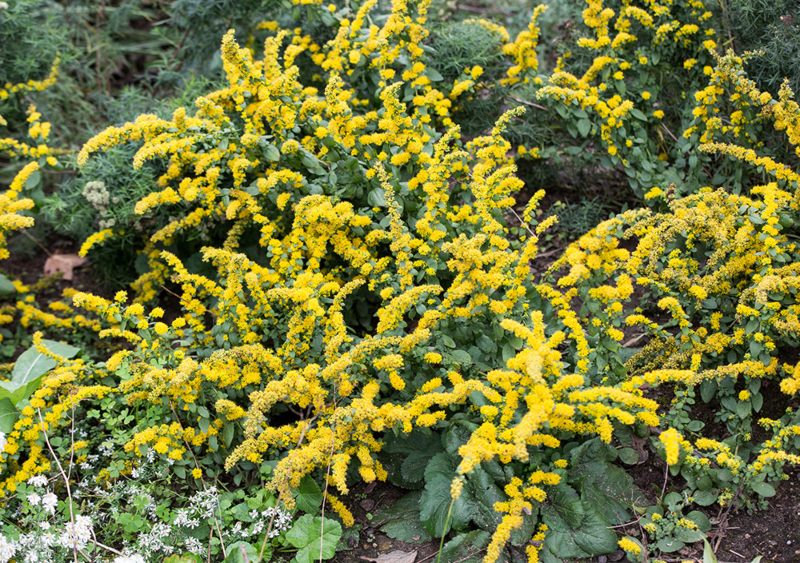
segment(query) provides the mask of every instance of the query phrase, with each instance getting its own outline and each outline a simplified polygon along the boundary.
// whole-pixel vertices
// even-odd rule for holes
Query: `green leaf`
[[[619,457],[622,462],[628,465],[633,465],[639,462],[639,455],[634,448],[621,448],[618,452]]]
[[[751,407],[749,401],[739,401],[736,405],[736,414],[743,419],[750,415]]]
[[[550,502],[548,508],[553,510],[555,513],[564,523],[561,527],[565,527],[574,529],[580,526],[584,518],[585,514],[584,508],[578,493],[570,486],[566,484],[560,484],[548,491]]]
[[[16,294],[16,288],[8,277],[3,274],[0,274],[0,297],[10,296]]]
[[[578,546],[569,530],[563,530],[550,528],[546,537],[544,544],[546,551],[551,557],[543,557],[543,561],[553,561],[562,562],[566,559],[585,559],[591,556]],[[545,524],[551,525],[546,519]]]
[[[425,71],[425,75],[429,78],[431,82],[438,82],[443,80],[442,75],[436,70],[432,67],[427,67]]]
[[[425,470],[425,485],[420,500],[420,518],[426,530],[434,537],[440,537],[451,529],[461,529],[469,522],[475,509],[469,491],[465,488],[460,498],[451,504],[450,487],[452,481],[456,474],[448,454],[439,453],[430,460]]]
[[[42,179],[41,171],[37,169],[32,173],[30,174],[25,183],[25,189],[30,190],[35,189],[41,182],[41,177]]]
[[[428,532],[424,529],[420,520],[419,504],[421,491],[415,491],[403,497],[387,508],[380,511],[376,516],[377,522],[385,522],[380,529],[389,537],[396,540],[412,543],[423,543],[432,539]]]
[[[714,489],[709,490],[700,490],[696,491],[691,495],[694,499],[694,503],[700,506],[710,506],[717,502],[718,496],[718,492]]]
[[[314,514],[318,513],[323,497],[321,489],[315,480],[307,474],[301,481],[299,486],[295,494],[295,498],[298,509],[306,513],[310,513]]]
[[[705,538],[705,534],[699,530],[693,530],[681,527],[677,527],[675,531],[674,537],[678,540],[685,543],[689,544],[697,542],[702,540]]]
[[[169,556],[163,559],[162,563],[202,563],[202,559],[199,555],[191,553],[183,553]]]
[[[467,351],[463,350],[453,350],[450,354],[453,359],[464,366],[468,366],[472,364],[472,357]]]
[[[11,400],[7,398],[0,399],[0,432],[7,433],[11,432],[15,423],[19,416],[19,412],[11,401]]]
[[[38,351],[35,347],[31,347],[20,355],[13,368],[11,375],[12,381],[27,382],[45,373],[57,365],[55,361]],[[65,343],[49,340],[42,340],[41,343],[47,350],[59,356],[69,359],[75,356],[81,350]]]
[[[698,432],[704,428],[705,424],[701,421],[697,420],[692,420],[686,427],[687,429],[692,432]]]
[[[487,531],[476,530],[470,532],[459,534],[444,544],[437,560],[443,563],[468,563],[472,562],[477,563],[482,561],[481,552],[488,544],[491,536]]]
[[[303,165],[313,174],[318,176],[322,176],[327,174],[326,170],[322,167],[320,161],[316,156],[309,152],[303,149],[301,160]]]
[[[711,528],[711,523],[708,517],[703,512],[695,510],[688,513],[686,517],[691,520],[697,524],[700,531],[704,532],[708,532]]]
[[[554,557],[564,559],[578,559],[615,551],[617,547],[617,538],[608,521],[593,507],[584,506],[573,489],[567,485],[561,484],[549,491],[551,503],[542,508],[542,520],[550,528],[545,544]]]
[[[656,548],[665,553],[672,553],[678,551],[686,545],[681,541],[673,537],[669,537],[659,540],[656,544]]]
[[[670,510],[677,510],[679,506],[683,500],[683,496],[677,492],[673,491],[666,494],[663,500],[663,504]]]
[[[234,437],[235,428],[234,423],[229,421],[224,426],[222,432],[223,442],[228,449],[231,445]]]
[[[417,483],[423,481],[424,477],[424,470],[432,456],[424,452],[411,452],[403,461],[400,469],[402,478],[410,483]]]
[[[257,563],[260,559],[258,550],[252,545],[243,541],[239,541],[227,547],[227,555],[224,560],[224,563]]]
[[[275,162],[279,161],[280,157],[280,152],[278,148],[274,145],[270,143],[262,145],[262,149],[265,159],[270,162]]]
[[[385,198],[384,190],[381,188],[374,188],[368,193],[367,200],[368,204],[372,207],[386,207],[387,205]]]
[[[599,513],[593,510],[587,513],[579,529],[576,531],[575,538],[576,543],[584,550],[592,555],[598,555],[614,552],[617,548],[617,536],[611,528],[609,524]]]
[[[752,491],[759,495],[759,496],[767,498],[772,497],[776,494],[775,488],[771,485],[767,483],[763,482],[753,482],[751,486]]]
[[[581,119],[577,121],[576,126],[579,133],[581,137],[587,137],[591,131],[592,123],[587,119]]]
[[[20,355],[13,367],[10,380],[0,382],[0,399],[6,398],[16,405],[31,395],[38,387],[43,376],[57,365],[56,361],[38,351],[35,347],[31,347]],[[74,357],[80,350],[62,342],[47,340],[42,340],[42,345],[51,352],[68,359]]]
[[[706,540],[704,540],[703,563],[719,563],[717,558],[710,543]]]
[[[635,504],[641,504],[644,497],[629,475],[622,468],[601,459],[596,461],[586,461],[591,452],[603,456],[614,451],[608,451],[605,447],[601,450],[597,449],[585,449],[586,454],[575,458],[579,461],[573,467],[573,473],[580,483],[580,493],[584,506],[589,506],[607,516],[608,520],[615,524],[621,523],[629,518],[629,508]]]
[[[717,390],[717,383],[714,381],[706,380],[701,383],[700,388],[700,394],[703,402],[707,403],[711,401],[715,395]]]
[[[501,515],[494,510],[495,503],[505,500],[502,490],[497,485],[488,472],[477,466],[468,476],[465,488],[469,493],[471,497],[475,500],[475,511],[471,518],[478,526],[487,531],[494,532],[501,521]]]
[[[427,429],[416,429],[410,433],[396,435],[390,432],[386,437],[383,452],[388,455],[384,460],[388,470],[390,481],[397,486],[410,489],[423,488],[424,467],[434,455],[442,450],[441,437]],[[425,463],[417,476],[412,474],[415,470],[413,466],[424,459]],[[414,459],[403,468],[407,459],[413,457]],[[404,474],[409,476],[412,480],[405,479]]]
[[[336,547],[342,534],[342,527],[337,521],[308,514],[305,514],[298,519],[287,533],[285,537],[288,543],[299,550],[294,559],[299,563],[312,563],[316,561],[330,559],[335,556]]]

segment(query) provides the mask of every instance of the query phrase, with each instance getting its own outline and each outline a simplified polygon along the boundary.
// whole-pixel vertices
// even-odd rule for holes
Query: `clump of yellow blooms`
[[[158,413],[157,422],[137,421],[119,453],[127,474],[148,455],[192,467],[191,476],[246,473],[274,461],[268,485],[290,509],[302,479],[321,480],[333,509],[348,526],[355,520],[343,501],[356,479],[369,483],[389,478],[382,454],[388,437],[445,428],[454,418],[470,419],[449,493],[454,503],[463,493],[465,481],[485,463],[507,466],[502,499],[491,508],[499,515],[483,561],[491,563],[571,469],[560,450],[566,442],[593,438],[610,445],[621,426],[652,429],[669,465],[682,463],[699,472],[718,467],[754,481],[775,477],[784,464],[800,461],[792,449],[800,430],[785,418],[758,422],[773,433],[745,459],[729,443],[668,426],[648,392],[661,384],[675,389],[675,411],[685,390],[705,387],[750,409],[762,381],[774,381],[788,397],[800,392],[800,365],[783,354],[800,339],[798,247],[789,230],[800,215],[797,172],[743,142],[751,140],[714,106],[732,82],[739,102],[775,127],[800,156],[800,111],[787,85],[774,101],[740,75],[740,59],[720,57],[707,90],[699,93],[691,131],[703,135],[703,150],[760,168],[769,181],[740,193],[708,188],[678,199],[665,185],[648,189],[651,208],[630,210],[602,223],[568,247],[540,279],[532,273],[542,235],[555,218],[532,224],[542,193],[534,195],[523,214],[524,235],[514,237],[506,219],[523,187],[505,131],[524,112],[509,109],[486,134],[464,140],[452,114],[454,99],[476,86],[483,69],[473,68],[453,84],[435,88],[422,58],[429,1],[396,0],[380,26],[369,17],[377,2],[367,0],[326,44],[270,21],[261,53],[237,44],[232,30],[223,37],[221,52],[227,83],[165,119],[149,114],[99,133],[80,150],[78,164],[120,144],[135,143],[134,169],[157,161],[163,170],[156,189],[136,203],[136,214],[154,216],[145,254],[150,267],[133,285],[133,301],[122,291],[112,299],[76,292],[44,313],[26,296],[17,305],[25,325],[92,329],[102,338],[119,341],[119,349],[100,364],[62,358],[32,397],[0,452],[0,494],[6,495],[31,476],[50,470],[41,432],[56,432],[80,403],[110,399]],[[504,83],[540,86],[539,97],[594,113],[609,156],[631,148],[621,136],[636,113],[664,117],[649,91],[624,95],[607,87],[636,65],[652,64],[636,47],[669,45],[688,54],[682,68],[697,74],[715,47],[703,2],[623,2],[618,11],[590,0],[582,17],[591,34],[577,43],[595,55],[582,75],[559,70],[543,82],[537,75],[538,6],[529,27],[503,48],[510,61]],[[18,213],[33,205],[17,196],[38,164],[26,165],[0,200],[2,230],[30,226]],[[189,234],[203,241],[202,268],[191,264],[177,249]],[[525,555],[536,562],[548,528],[539,520]],[[85,240],[83,256],[119,233],[106,228]],[[49,130],[32,107],[30,137],[45,140]],[[168,313],[153,304],[165,287],[179,303]],[[14,147],[14,154],[47,158],[50,150]],[[618,547],[636,557],[642,546],[624,537]],[[307,59],[316,71],[307,80],[298,63]],[[358,86],[369,77],[377,90],[370,96]],[[221,467],[198,467],[196,459],[216,459]],[[627,362],[622,355],[644,340]]]
[[[527,461],[534,450],[558,448],[564,435],[589,435],[610,443],[615,425],[657,424],[656,404],[637,389],[593,385],[584,375],[590,351],[583,329],[556,288],[532,283],[530,269],[545,222],[521,240],[510,240],[503,217],[521,186],[502,130],[520,111],[506,113],[489,134],[463,143],[458,128],[449,124],[447,98],[427,83],[417,46],[426,4],[417,5],[415,17],[404,2],[397,2],[385,27],[362,31],[363,15],[343,24],[339,34],[326,48],[327,83],[322,90],[302,85],[284,31],[266,39],[263,59],[257,60],[227,34],[221,48],[229,85],[197,100],[195,113],[179,108],[170,121],[144,115],[134,122],[107,130],[88,142],[77,159],[83,163],[93,153],[122,142],[140,142],[133,166],[157,158],[166,164],[159,189],[139,202],[137,212],[144,214],[159,206],[180,206],[182,215],[153,234],[149,258],[156,267],[134,284],[146,300],[165,282],[179,289],[181,314],[171,321],[120,294],[114,301],[78,292],[72,302],[102,326],[100,337],[123,339],[129,346],[98,367],[66,362],[35,396],[36,406],[54,426],[63,421],[66,388],[74,389],[70,402],[114,395],[130,404],[146,403],[163,410],[160,424],[138,429],[123,448],[132,465],[149,450],[174,462],[219,452],[231,473],[277,458],[270,485],[288,507],[294,505],[293,491],[306,475],[326,475],[332,493],[348,494],[351,467],[366,483],[388,478],[380,457],[384,434],[438,426],[458,411],[468,412],[476,395],[485,398],[478,427],[460,449],[459,474],[468,475],[484,461]],[[446,325],[478,321],[523,343],[515,353],[486,372],[442,347],[437,336]],[[507,500],[494,508],[503,515],[485,560],[494,561],[527,509],[546,500],[548,488],[561,480],[557,473],[535,468],[506,485]],[[11,470],[0,485],[4,491],[41,467],[40,433],[31,417],[22,417],[10,435],[3,462]],[[166,247],[189,230],[212,223],[226,226],[224,245],[202,250],[215,275],[194,274]],[[384,80],[376,108],[347,85],[356,57],[333,55],[355,50],[377,67]],[[330,192],[334,163],[349,158],[353,168],[349,180],[380,196],[366,208]],[[376,320],[370,331],[353,334],[352,300],[366,301]],[[528,302],[536,296],[560,312],[549,322]],[[391,69],[399,48],[411,57],[406,70]],[[304,413],[295,420],[275,423],[275,410]],[[248,256],[242,241],[255,237],[260,251]],[[100,233],[85,243],[84,253],[113,233]],[[333,502],[343,521],[353,522],[344,503]],[[108,377],[120,381],[114,389],[90,383]]]
[[[764,399],[753,394],[767,381],[773,380],[785,395],[794,396],[800,389],[796,359],[787,361],[787,351],[794,349],[800,332],[800,307],[797,302],[799,249],[791,230],[800,216],[798,174],[790,167],[758,152],[760,146],[731,124],[737,121],[723,112],[756,112],[762,125],[771,123],[795,154],[798,140],[792,127],[800,117],[792,92],[784,84],[778,102],[762,91],[742,71],[742,59],[731,54],[721,57],[711,75],[709,88],[697,94],[698,110],[689,134],[702,131],[702,150],[727,158],[734,158],[763,172],[767,184],[749,186],[747,195],[706,188],[680,199],[659,190],[663,210],[631,210],[601,224],[572,245],[550,269],[556,285],[583,302],[584,315],[581,320],[610,335],[615,326],[635,332],[634,341],[647,337],[647,344],[624,365],[619,363],[620,346],[611,340],[605,348],[601,363],[591,362],[594,369],[626,390],[673,384],[676,390],[676,413],[687,407],[681,401],[681,388],[714,392],[730,415],[719,420],[749,445],[752,425]],[[660,433],[659,438],[669,465],[683,464],[699,475],[714,476],[714,471],[724,469],[734,477],[719,499],[739,494],[751,484],[780,477],[783,464],[797,462],[796,411],[787,400],[785,415],[779,420],[757,420],[772,437],[742,452],[737,442],[699,436],[691,440],[687,433],[670,427]]]
[[[24,187],[33,174],[39,170],[40,166],[38,159],[46,160],[48,164],[55,164],[55,159],[52,155],[55,151],[47,145],[51,124],[43,120],[41,115],[32,104],[28,109],[28,135],[31,140],[31,144],[23,142],[15,138],[0,136],[0,155],[15,160],[19,159],[30,160],[18,172],[6,190],[0,194],[0,259],[8,258],[6,233],[33,226],[33,218],[19,213],[33,208],[34,204],[32,200],[21,196]],[[58,71],[59,61],[55,60],[49,76],[42,80],[30,80],[24,83],[14,84],[8,83],[0,88],[0,103],[19,93],[42,91],[55,83]],[[8,125],[5,119],[0,114],[0,127]]]
[[[681,60],[694,81],[703,75],[702,71],[691,71],[699,57],[706,63],[717,45],[713,39],[716,30],[709,24],[712,15],[702,0],[690,0],[685,2],[657,1],[640,3],[624,1],[616,10],[602,0],[587,0],[582,20],[590,35],[578,39],[577,46],[590,54],[587,65],[580,69],[566,70],[571,65],[568,56],[561,61],[537,94],[541,100],[552,100],[562,105],[562,110],[574,111],[576,118],[593,121],[599,125],[600,139],[610,157],[626,167],[640,159],[642,139],[634,139],[649,120],[648,114],[656,119],[648,126],[659,130],[662,126],[659,122],[665,116],[660,100],[652,98],[651,90],[659,88],[657,83],[638,82],[633,90],[626,77],[629,73],[635,80],[646,80],[646,69],[658,61]],[[535,73],[537,65],[529,65],[528,69]]]

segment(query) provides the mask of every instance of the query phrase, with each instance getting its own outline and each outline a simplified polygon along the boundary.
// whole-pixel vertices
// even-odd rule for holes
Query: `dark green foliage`
[[[240,36],[245,38],[255,30],[258,23],[271,18],[282,4],[281,0],[176,0],[165,7],[170,17],[168,26],[177,36],[177,45],[184,64],[193,70],[217,72],[222,66],[217,54],[219,47],[219,39],[228,29],[235,28]]]
[[[428,58],[427,64],[437,70],[445,81],[452,82],[475,65],[480,66],[485,70],[481,80],[492,81],[497,80],[504,71],[502,49],[503,38],[497,33],[486,28],[472,19],[459,22],[446,23],[431,32],[431,51]]]
[[[731,0],[723,3],[723,21],[734,41],[736,52],[757,51],[746,66],[748,74],[763,88],[776,93],[785,77],[796,92],[800,89],[800,3],[795,0]]]
[[[66,28],[58,24],[56,16],[58,4],[47,0],[10,0],[6,9],[0,9],[0,86],[9,83],[17,83],[41,79],[47,76],[53,62],[58,55],[62,55],[67,46]]]

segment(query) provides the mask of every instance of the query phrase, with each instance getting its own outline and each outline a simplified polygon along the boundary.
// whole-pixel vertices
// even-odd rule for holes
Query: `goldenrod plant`
[[[773,94],[763,90],[743,70],[748,58],[718,49],[715,12],[702,1],[586,1],[575,55],[563,54],[552,70],[540,57],[546,6],[536,6],[517,30],[479,16],[432,26],[429,0],[364,1],[355,5],[297,1],[279,17],[268,14],[239,38],[232,28],[221,39],[222,82],[168,112],[161,106],[96,133],[76,153],[79,193],[92,213],[75,212],[95,230],[75,249],[95,262],[126,246],[138,253],[137,280],[106,295],[74,287],[49,300],[18,283],[16,303],[3,310],[32,340],[0,383],[0,560],[174,561],[332,560],[361,523],[355,495],[379,483],[407,491],[394,507],[379,507],[381,530],[397,540],[434,542],[438,560],[561,562],[622,551],[631,561],[656,561],[682,549],[698,550],[736,509],[763,509],[800,458],[798,262],[800,111],[788,82]],[[602,167],[622,167],[640,199],[555,252],[541,250],[557,219],[540,187],[526,184],[517,166],[555,158],[566,146],[518,142],[529,121],[550,120]],[[30,226],[34,203],[22,195],[33,172],[63,155],[45,144],[51,126],[31,107],[28,142],[5,141],[8,155],[30,159],[2,199],[6,230]],[[665,472],[660,491],[642,491],[626,468],[649,459]],[[483,64],[465,62],[463,35],[475,33]],[[69,211],[49,193],[50,219]],[[472,120],[483,99],[499,106]]]

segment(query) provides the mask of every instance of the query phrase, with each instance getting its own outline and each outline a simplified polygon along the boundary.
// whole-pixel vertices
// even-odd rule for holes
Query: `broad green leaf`
[[[775,496],[776,492],[775,488],[771,485],[767,483],[763,482],[756,482],[751,484],[751,489],[757,494],[762,497],[770,497]]]
[[[223,442],[226,448],[230,447],[233,441],[235,431],[235,427],[233,422],[228,422],[223,428],[222,432]]]
[[[580,526],[585,515],[584,508],[578,493],[571,487],[565,484],[561,484],[549,490],[548,495],[550,502],[547,508],[552,510],[563,522],[559,527],[565,529],[574,529]]]
[[[321,559],[326,560],[335,556],[336,547],[342,534],[342,527],[337,521],[307,514],[299,518],[285,536],[288,543],[299,550],[294,559],[299,563],[312,563]]]
[[[426,530],[435,537],[440,537],[452,529],[462,529],[470,520],[475,508],[470,492],[465,487],[460,498],[451,504],[450,487],[455,474],[454,468],[448,455],[444,453],[439,453],[431,459],[425,470],[425,485],[420,500],[420,517]]]
[[[441,437],[427,429],[416,429],[412,432],[407,434],[400,433],[396,435],[392,433],[387,434],[383,451],[386,456],[382,459],[389,473],[389,478],[392,483],[403,488],[412,489],[423,488],[424,467],[420,470],[418,478],[411,475],[413,469],[410,465],[403,469],[403,465],[406,459],[412,456],[416,459],[426,458],[426,463],[434,455],[442,450]],[[415,477],[411,480],[406,480],[404,474]]]
[[[450,354],[453,359],[464,366],[468,366],[472,364],[472,357],[467,351],[463,350],[453,350]]]
[[[591,131],[592,123],[587,119],[579,119],[576,125],[579,133],[581,137],[587,137]]]
[[[8,296],[16,294],[16,288],[8,277],[0,273],[0,297]]]
[[[262,151],[266,160],[270,162],[276,162],[280,160],[280,151],[275,145],[271,144],[264,144],[262,147]]]
[[[314,479],[307,474],[301,481],[299,486],[295,493],[295,498],[298,509],[306,513],[310,513],[314,514],[318,513],[323,497],[321,489]]]
[[[403,479],[410,483],[417,483],[423,481],[425,468],[433,455],[423,452],[412,452],[403,460],[400,469]]]
[[[57,365],[56,361],[38,351],[35,347],[31,347],[20,355],[13,367],[10,380],[0,382],[0,399],[8,398],[15,406],[31,395],[38,387],[43,376]],[[42,345],[53,353],[68,359],[74,357],[80,350],[65,343],[48,340],[42,340]]]
[[[639,455],[635,449],[631,448],[621,448],[618,452],[619,457],[622,462],[628,465],[632,465],[638,463],[639,459]]]
[[[505,500],[502,490],[497,485],[489,474],[480,467],[476,467],[468,476],[465,488],[470,494],[475,501],[474,505],[475,509],[472,519],[478,526],[487,531],[494,532],[501,521],[501,515],[494,510],[495,503]]]
[[[692,495],[693,500],[694,498],[694,503],[700,506],[711,506],[717,501],[718,497],[718,492],[714,489],[709,490],[701,490],[695,491]]]
[[[700,392],[701,398],[703,402],[707,403],[711,401],[715,395],[717,390],[717,385],[715,381],[706,380],[701,383],[700,388]]]
[[[707,532],[712,528],[711,523],[708,517],[703,512],[695,510],[688,513],[686,517],[694,522],[698,525],[698,529],[703,532]]]
[[[663,500],[663,504],[670,510],[677,510],[678,506],[682,503],[683,497],[680,493],[673,491],[666,494]]]
[[[678,527],[675,531],[674,535],[676,539],[682,542],[689,544],[703,540],[705,538],[705,534],[699,530],[693,530],[681,527]]]
[[[9,398],[0,399],[0,432],[7,433],[11,432],[15,423],[19,416],[19,412]]]
[[[710,543],[706,540],[704,540],[703,563],[719,563],[717,558]]]
[[[41,182],[42,174],[41,176],[41,171],[38,169],[31,173],[28,177],[25,183],[25,189],[31,190],[38,186]]]
[[[477,563],[482,561],[481,552],[488,544],[491,536],[489,532],[478,530],[460,534],[444,544],[437,560],[443,563],[468,563],[472,562]]]
[[[549,529],[544,543],[545,549],[551,557],[544,557],[542,561],[556,561],[560,563],[567,559],[586,559],[591,555],[580,548],[575,541],[573,534],[569,530]]]
[[[423,527],[420,521],[419,502],[422,491],[415,491],[403,497],[390,506],[378,512],[376,519],[379,523],[383,522],[381,529],[389,538],[411,543],[420,543],[428,541],[432,538]]]
[[[183,553],[169,556],[163,559],[162,563],[202,563],[202,558],[198,555],[191,553]]]
[[[258,550],[252,545],[246,542],[238,541],[227,547],[227,555],[224,560],[224,563],[256,563],[260,560]]]
[[[581,548],[592,555],[598,555],[614,552],[617,548],[617,537],[607,520],[598,513],[593,510],[586,513],[585,517],[580,527],[575,534],[575,541]]]
[[[11,380],[20,383],[26,383],[42,375],[56,366],[56,361],[39,352],[35,347],[31,347],[20,355],[13,368],[11,375]],[[81,350],[65,343],[49,340],[42,340],[42,345],[48,350],[59,356],[69,359],[75,356]]]
[[[367,197],[367,201],[370,206],[375,207],[386,207],[387,205],[385,198],[384,191],[382,188],[374,188],[368,193]]]
[[[665,553],[672,553],[678,551],[686,545],[681,541],[672,537],[668,537],[660,540],[656,543],[656,548]]]
[[[549,490],[550,503],[542,508],[542,519],[550,531],[545,543],[554,556],[564,559],[581,558],[613,552],[617,547],[617,538],[609,523],[597,510],[604,510],[604,507],[585,506],[572,487],[562,484]]]

